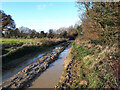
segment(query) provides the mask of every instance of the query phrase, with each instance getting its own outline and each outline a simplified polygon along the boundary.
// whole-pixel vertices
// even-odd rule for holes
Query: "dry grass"
[[[57,88],[118,88],[119,86],[118,78],[119,64],[118,48],[117,45],[113,45],[112,47],[108,46],[94,45],[95,44],[86,43],[86,41],[82,42],[80,43],[82,44],[79,44],[73,43],[71,52],[72,58],[72,60],[68,66],[65,70],[62,76],[63,77],[60,81],[57,86]]]

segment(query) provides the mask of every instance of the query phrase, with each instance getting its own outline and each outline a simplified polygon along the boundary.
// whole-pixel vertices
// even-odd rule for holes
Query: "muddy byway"
[[[57,60],[51,64],[50,64],[49,68],[45,71],[39,76],[34,80],[33,81],[30,85],[29,89],[30,88],[54,88],[56,84],[57,84],[62,73],[64,69],[63,63],[64,65],[64,60],[66,57],[70,48],[70,44],[63,52],[61,52]]]
[[[64,63],[64,59],[67,55],[68,51],[70,47],[69,43],[68,42],[65,44],[66,43],[56,46],[56,48],[51,51],[40,56],[39,54],[39,58],[41,59],[38,59],[34,62],[33,62],[22,70],[23,71],[20,71],[16,74],[11,77],[3,82],[3,87],[7,88],[11,88],[11,87],[13,88],[26,87],[26,84],[28,89],[28,87],[33,88],[53,88],[57,83],[58,82],[64,68],[63,63]],[[33,82],[31,83],[28,82]]]

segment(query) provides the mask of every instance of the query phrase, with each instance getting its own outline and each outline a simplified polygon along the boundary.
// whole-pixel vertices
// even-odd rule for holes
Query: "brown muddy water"
[[[18,65],[17,67],[9,69],[10,70],[2,70],[2,81],[6,80],[7,79],[16,74],[27,66],[35,61],[39,58],[46,54],[47,53],[52,52],[50,51],[56,47],[52,47],[48,49],[40,52],[29,54],[31,55],[27,55],[23,57],[16,60],[15,61],[21,60],[21,58],[23,62]]]
[[[57,84],[62,73],[64,69],[63,63],[64,65],[64,60],[67,56],[69,50],[71,46],[70,44],[63,52],[61,52],[57,60],[51,64],[50,65],[48,69],[46,70],[36,78],[34,78],[36,79],[32,81],[32,84],[31,82],[29,88],[54,88],[56,84]]]

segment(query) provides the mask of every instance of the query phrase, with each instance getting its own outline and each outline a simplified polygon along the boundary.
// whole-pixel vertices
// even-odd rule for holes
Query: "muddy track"
[[[41,73],[47,69],[51,63],[55,61],[58,57],[61,52],[71,43],[69,42],[67,42],[61,45],[62,46],[57,47],[54,49],[53,50],[51,53],[47,53],[42,57],[40,58],[36,61],[26,67],[21,71],[17,73],[17,74],[13,76],[9,79],[5,80],[7,81],[2,82],[2,85],[0,85],[4,88],[22,88],[32,80],[36,77],[35,76]]]

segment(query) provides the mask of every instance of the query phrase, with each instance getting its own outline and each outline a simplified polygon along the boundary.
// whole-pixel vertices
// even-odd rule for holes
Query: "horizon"
[[[54,30],[58,29],[62,27],[64,27],[66,28],[70,26],[74,26],[78,21],[80,21],[78,12],[78,8],[76,7],[76,3],[74,2],[3,2],[2,5],[2,9],[7,15],[11,15],[13,20],[15,21],[16,27],[17,28],[21,27],[22,26],[27,27],[31,29],[35,29],[37,32],[42,31],[48,32],[49,29],[53,29]],[[81,12],[82,14],[82,11]]]

